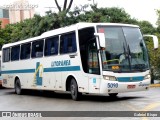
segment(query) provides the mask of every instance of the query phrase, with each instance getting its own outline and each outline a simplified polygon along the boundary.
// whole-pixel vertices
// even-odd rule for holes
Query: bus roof
[[[100,25],[105,26],[117,26],[132,27],[140,27],[136,25],[127,24],[117,23],[89,23],[81,22],[79,23],[78,23],[68,26],[52,30],[48,31],[43,33],[39,36],[31,38],[28,38],[28,39],[16,42],[3,45],[2,49],[8,47],[16,45],[25,43],[30,42],[36,40],[42,39],[48,37],[61,34],[64,33],[73,31],[77,29],[80,29],[88,27],[94,27],[99,25],[102,26]]]
[[[65,33],[67,30],[69,32],[74,30],[77,29],[81,29],[87,27],[91,27],[99,25],[106,26],[106,25],[109,26],[120,26],[135,27],[140,27],[136,25],[127,24],[117,23],[84,23],[86,22],[82,23],[83,22],[79,23],[68,26],[57,29],[56,29],[49,31],[45,32],[40,36],[46,37],[54,35],[59,35],[57,34]]]

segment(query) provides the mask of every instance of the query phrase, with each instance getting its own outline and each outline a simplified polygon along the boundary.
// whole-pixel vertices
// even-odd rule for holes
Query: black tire
[[[15,92],[17,95],[21,95],[22,93],[21,84],[19,79],[16,79],[15,84]]]
[[[70,90],[72,99],[76,101],[79,100],[82,94],[78,92],[78,87],[76,82],[75,79],[72,79],[70,83]]]
[[[112,97],[117,97],[118,93],[109,93],[109,96]]]

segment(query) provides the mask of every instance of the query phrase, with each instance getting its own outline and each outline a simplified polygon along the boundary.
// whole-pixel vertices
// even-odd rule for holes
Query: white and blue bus
[[[23,89],[28,89],[60,91],[69,91],[71,94],[73,100],[78,100],[82,94],[82,93],[110,95],[111,96],[116,96],[118,93],[125,92],[139,91],[148,90],[151,78],[150,75],[150,68],[147,50],[144,40],[139,27],[136,25],[123,24],[111,23],[77,23],[77,24],[66,27],[53,30],[46,32],[39,36],[21,41],[4,45],[2,48],[2,68],[3,86],[9,88],[15,88],[15,92],[18,94],[21,94]],[[158,48],[158,40],[156,36],[153,36],[154,48]]]

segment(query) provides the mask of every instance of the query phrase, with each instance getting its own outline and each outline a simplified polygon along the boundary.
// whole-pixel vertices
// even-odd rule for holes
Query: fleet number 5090
[[[118,83],[108,83],[108,88],[118,88]]]

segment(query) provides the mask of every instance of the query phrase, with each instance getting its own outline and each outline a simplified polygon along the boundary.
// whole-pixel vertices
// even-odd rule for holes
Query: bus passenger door
[[[94,40],[89,41],[88,46],[88,72],[89,88],[89,93],[99,93],[100,89],[100,69],[98,55],[98,51],[97,46],[96,39],[92,39]]]

